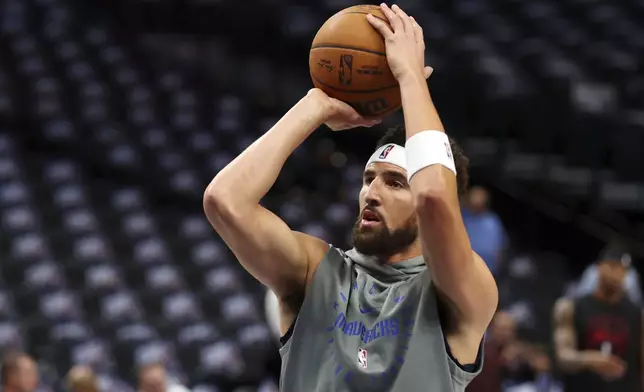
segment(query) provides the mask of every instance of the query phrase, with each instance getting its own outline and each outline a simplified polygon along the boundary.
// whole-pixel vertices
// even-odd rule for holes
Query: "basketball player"
[[[346,252],[308,235],[293,231],[279,218],[258,203],[274,183],[287,158],[310,134],[324,123],[334,130],[375,125],[377,120],[362,118],[349,106],[325,95],[321,90],[313,89],[289,111],[276,125],[244,151],[215,177],[204,193],[204,209],[211,223],[246,269],[275,292],[280,302],[282,341],[282,374],[280,385],[282,392],[415,391],[449,392],[462,391],[480,370],[482,337],[496,309],[498,296],[494,279],[481,258],[472,251],[459,211],[457,179],[463,182],[467,175],[465,162],[457,149],[453,150],[431,99],[426,82],[430,69],[424,67],[424,46],[422,30],[416,22],[397,6],[390,8],[383,4],[382,8],[392,28],[381,20],[368,15],[369,22],[384,36],[390,68],[400,85],[406,126],[388,135],[366,164],[359,200],[360,213],[354,228],[353,238],[354,248]]]
[[[642,313],[639,307],[630,302],[625,295],[623,280],[630,267],[631,257],[620,245],[613,245],[604,250],[598,262],[599,281],[594,293],[574,300],[561,299],[556,303],[554,311],[555,330],[554,335],[556,354],[560,369],[564,372],[564,386],[566,392],[602,391],[641,392],[642,388],[643,362],[641,357],[644,353],[642,336],[644,332],[642,322]]]

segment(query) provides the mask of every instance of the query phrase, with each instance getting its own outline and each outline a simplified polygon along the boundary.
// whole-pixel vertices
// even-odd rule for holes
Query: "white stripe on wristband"
[[[406,168],[409,181],[419,171],[426,167],[436,164],[442,165],[453,172],[456,176],[456,170],[452,152],[448,136],[444,132],[427,130],[418,133],[409,138],[405,144],[406,160]]]

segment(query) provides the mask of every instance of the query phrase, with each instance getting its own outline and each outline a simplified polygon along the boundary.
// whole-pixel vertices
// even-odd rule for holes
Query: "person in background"
[[[599,280],[599,273],[597,263],[593,263],[586,268],[579,281],[573,291],[573,296],[582,297],[591,294],[596,290]],[[629,300],[638,305],[642,306],[642,294],[639,275],[637,271],[633,268],[629,268],[623,282],[625,292]],[[614,240],[612,243],[614,247],[621,246],[619,240]]]
[[[39,383],[39,378],[38,367],[35,361],[26,353],[17,352],[6,355],[0,368],[0,376],[2,380],[2,392],[35,392]]]
[[[512,353],[513,357],[507,358],[507,378],[504,382],[504,392],[549,392],[560,391],[559,385],[555,383],[551,373],[551,366],[550,359],[545,349],[537,345],[526,343],[520,343]]]
[[[498,215],[489,209],[489,195],[487,190],[480,186],[471,187],[463,203],[462,214],[464,223],[471,242],[472,249],[481,256],[486,263],[493,274],[497,272],[501,256],[507,241],[506,233],[502,223]]]
[[[512,315],[504,311],[499,311],[495,316],[487,335],[485,343],[485,360],[481,374],[473,380],[466,390],[468,392],[532,391],[539,392],[549,392],[552,385],[550,381],[550,362],[546,353],[542,348],[522,341],[517,337],[517,323]]]
[[[508,313],[499,310],[494,317],[487,334],[484,345],[485,359],[483,363],[483,368],[478,377],[473,380],[467,388],[465,392],[500,392],[502,387],[502,382],[504,362],[503,355],[504,350],[516,340],[516,323],[512,316]]]
[[[139,371],[139,381],[138,392],[190,392],[187,388],[181,385],[175,383],[169,382],[165,366],[159,363],[154,363],[143,366]]]
[[[70,392],[99,392],[99,389],[97,379],[92,369],[86,366],[74,366],[69,372],[67,376],[66,383],[67,387]]]
[[[631,256],[622,244],[611,244],[602,253],[597,263],[598,283],[593,293],[580,298],[563,298],[557,301],[554,310],[554,329],[555,352],[559,367],[564,374],[564,388],[566,392],[583,392],[587,391],[602,392],[614,391],[627,392],[642,391],[643,359],[643,335],[642,310],[627,298],[624,288],[624,280],[631,266]]]

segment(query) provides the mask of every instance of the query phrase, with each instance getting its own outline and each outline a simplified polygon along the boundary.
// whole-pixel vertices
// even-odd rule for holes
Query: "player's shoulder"
[[[316,269],[320,262],[325,258],[331,247],[327,242],[319,238],[302,232],[294,231],[295,237],[299,245],[304,252],[307,262],[307,267],[310,272]]]
[[[308,256],[320,256],[320,259],[326,253],[330,245],[325,241],[319,238],[306,233],[301,232],[297,231],[292,231],[296,239],[300,246],[306,251]]]
[[[307,283],[310,283],[316,275],[319,269],[324,266],[329,264],[334,265],[343,264],[349,259],[344,250],[319,238],[310,235],[305,233],[298,232],[294,232],[300,245],[304,250],[307,260]]]
[[[564,296],[559,298],[555,301],[555,308],[565,309],[574,308],[575,302],[576,302],[581,298],[572,297],[568,296]]]
[[[350,251],[330,244],[329,247],[329,251],[326,257],[331,261],[331,263],[339,264],[344,266],[348,266],[355,267],[355,263],[351,256],[349,255]]]
[[[318,268],[323,268],[327,273],[334,274],[341,274],[338,276],[342,276],[349,271],[357,269],[357,262],[354,260],[355,254],[352,255],[353,250],[346,250],[329,243],[328,245],[327,251],[318,266]]]
[[[575,305],[575,299],[568,297],[561,297],[554,303],[553,311],[555,319],[559,319],[571,317],[574,311]]]

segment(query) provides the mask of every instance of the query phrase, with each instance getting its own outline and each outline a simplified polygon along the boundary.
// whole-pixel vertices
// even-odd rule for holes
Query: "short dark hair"
[[[20,352],[11,352],[3,356],[2,363],[0,366],[0,376],[3,385],[7,385],[6,384],[11,373],[15,371],[18,367],[18,364],[21,358],[27,357],[27,354]]]
[[[460,145],[453,139],[449,136],[450,147],[451,147],[457,173],[457,180],[458,194],[462,196],[467,192],[469,181],[469,174],[468,170],[469,166],[469,160]],[[390,128],[381,139],[377,142],[377,148],[390,143],[404,146],[406,141],[406,132],[405,128],[402,124],[401,126]]]
[[[620,238],[613,238],[606,246],[601,252],[598,258],[598,262],[612,261],[616,261],[622,264],[623,266],[628,268],[631,264],[632,259],[631,255],[629,251],[629,247],[628,243],[624,240]]]

